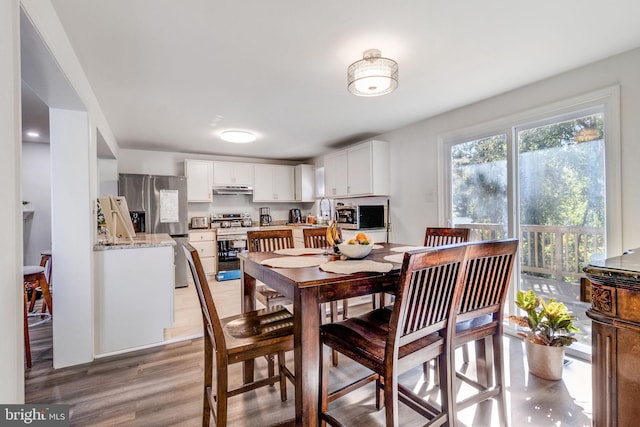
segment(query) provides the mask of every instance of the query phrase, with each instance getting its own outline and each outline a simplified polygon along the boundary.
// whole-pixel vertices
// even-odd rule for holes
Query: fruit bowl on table
[[[374,243],[372,239],[368,236],[363,233],[358,233],[355,238],[346,241],[338,244],[341,254],[345,255],[347,258],[354,259],[360,259],[366,257],[371,251],[373,247]]]

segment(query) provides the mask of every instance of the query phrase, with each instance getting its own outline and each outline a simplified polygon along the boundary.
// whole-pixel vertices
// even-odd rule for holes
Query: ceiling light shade
[[[368,49],[363,54],[363,59],[355,62],[348,67],[348,90],[354,95],[367,97],[384,95],[391,92],[397,88],[398,84],[398,64],[393,60],[386,58],[382,58],[380,50],[376,49]]]
[[[255,141],[256,137],[253,133],[245,131],[233,130],[225,131],[220,134],[220,136],[224,141],[236,143],[246,143]]]

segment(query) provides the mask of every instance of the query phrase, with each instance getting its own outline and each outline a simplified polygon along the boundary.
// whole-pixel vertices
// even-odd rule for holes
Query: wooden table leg
[[[256,279],[248,274],[244,273],[244,268],[242,268],[241,281],[241,297],[242,305],[241,309],[243,313],[255,310],[256,306],[255,297]],[[254,378],[254,367],[255,363],[253,358],[244,362],[242,368],[243,376],[243,380],[245,384],[253,382]]]
[[[319,335],[320,317],[317,290],[314,286],[310,288],[296,288],[294,298],[294,332],[295,384],[295,402],[296,422],[297,426],[313,427],[318,425],[318,411],[320,387],[319,375],[321,362],[320,358]]]

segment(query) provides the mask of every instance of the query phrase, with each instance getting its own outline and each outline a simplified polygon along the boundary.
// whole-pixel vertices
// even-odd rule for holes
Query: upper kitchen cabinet
[[[187,159],[185,162],[185,174],[187,178],[187,202],[212,202],[213,173],[213,162],[204,160],[195,160]]]
[[[301,202],[315,202],[314,193],[314,176],[315,172],[313,166],[308,164],[301,164],[296,166],[295,167],[295,200]]]
[[[255,179],[253,198],[253,202],[288,202],[295,201],[295,187],[294,182],[295,170],[295,166],[261,164],[254,165]]]
[[[214,161],[213,164],[213,186],[220,186],[230,185],[234,186],[253,186],[254,182],[254,165],[249,163],[226,162]]]
[[[389,142],[371,140],[325,156],[325,197],[333,198],[348,197],[379,196],[388,196],[390,192]]]

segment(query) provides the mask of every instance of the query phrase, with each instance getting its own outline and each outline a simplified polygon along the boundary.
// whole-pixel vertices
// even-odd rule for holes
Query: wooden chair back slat
[[[303,232],[304,244],[306,248],[324,248],[330,246],[326,238],[326,227],[310,227],[308,228],[303,228]],[[339,237],[342,239],[342,234],[340,229],[338,228]]]
[[[461,293],[461,287],[457,286],[463,270],[463,264],[466,251],[465,245],[441,250],[427,249],[405,253],[402,272],[401,283],[397,293],[390,324],[390,338],[387,344],[387,352],[397,350],[398,346],[412,342],[432,333],[439,332],[444,336],[444,330],[449,327],[452,318],[455,325],[455,311],[458,306]]]
[[[429,247],[433,247],[468,242],[469,228],[457,228],[435,227],[427,227],[425,235],[424,246]]]
[[[285,229],[281,230],[265,230],[249,231],[247,234],[249,252],[269,252],[281,249],[293,248],[294,245],[293,240],[293,234],[291,229]]]
[[[465,285],[460,306],[458,321],[489,313],[498,314],[503,308],[516,256],[518,241],[514,239],[488,242],[481,242],[469,245],[467,260]]]

